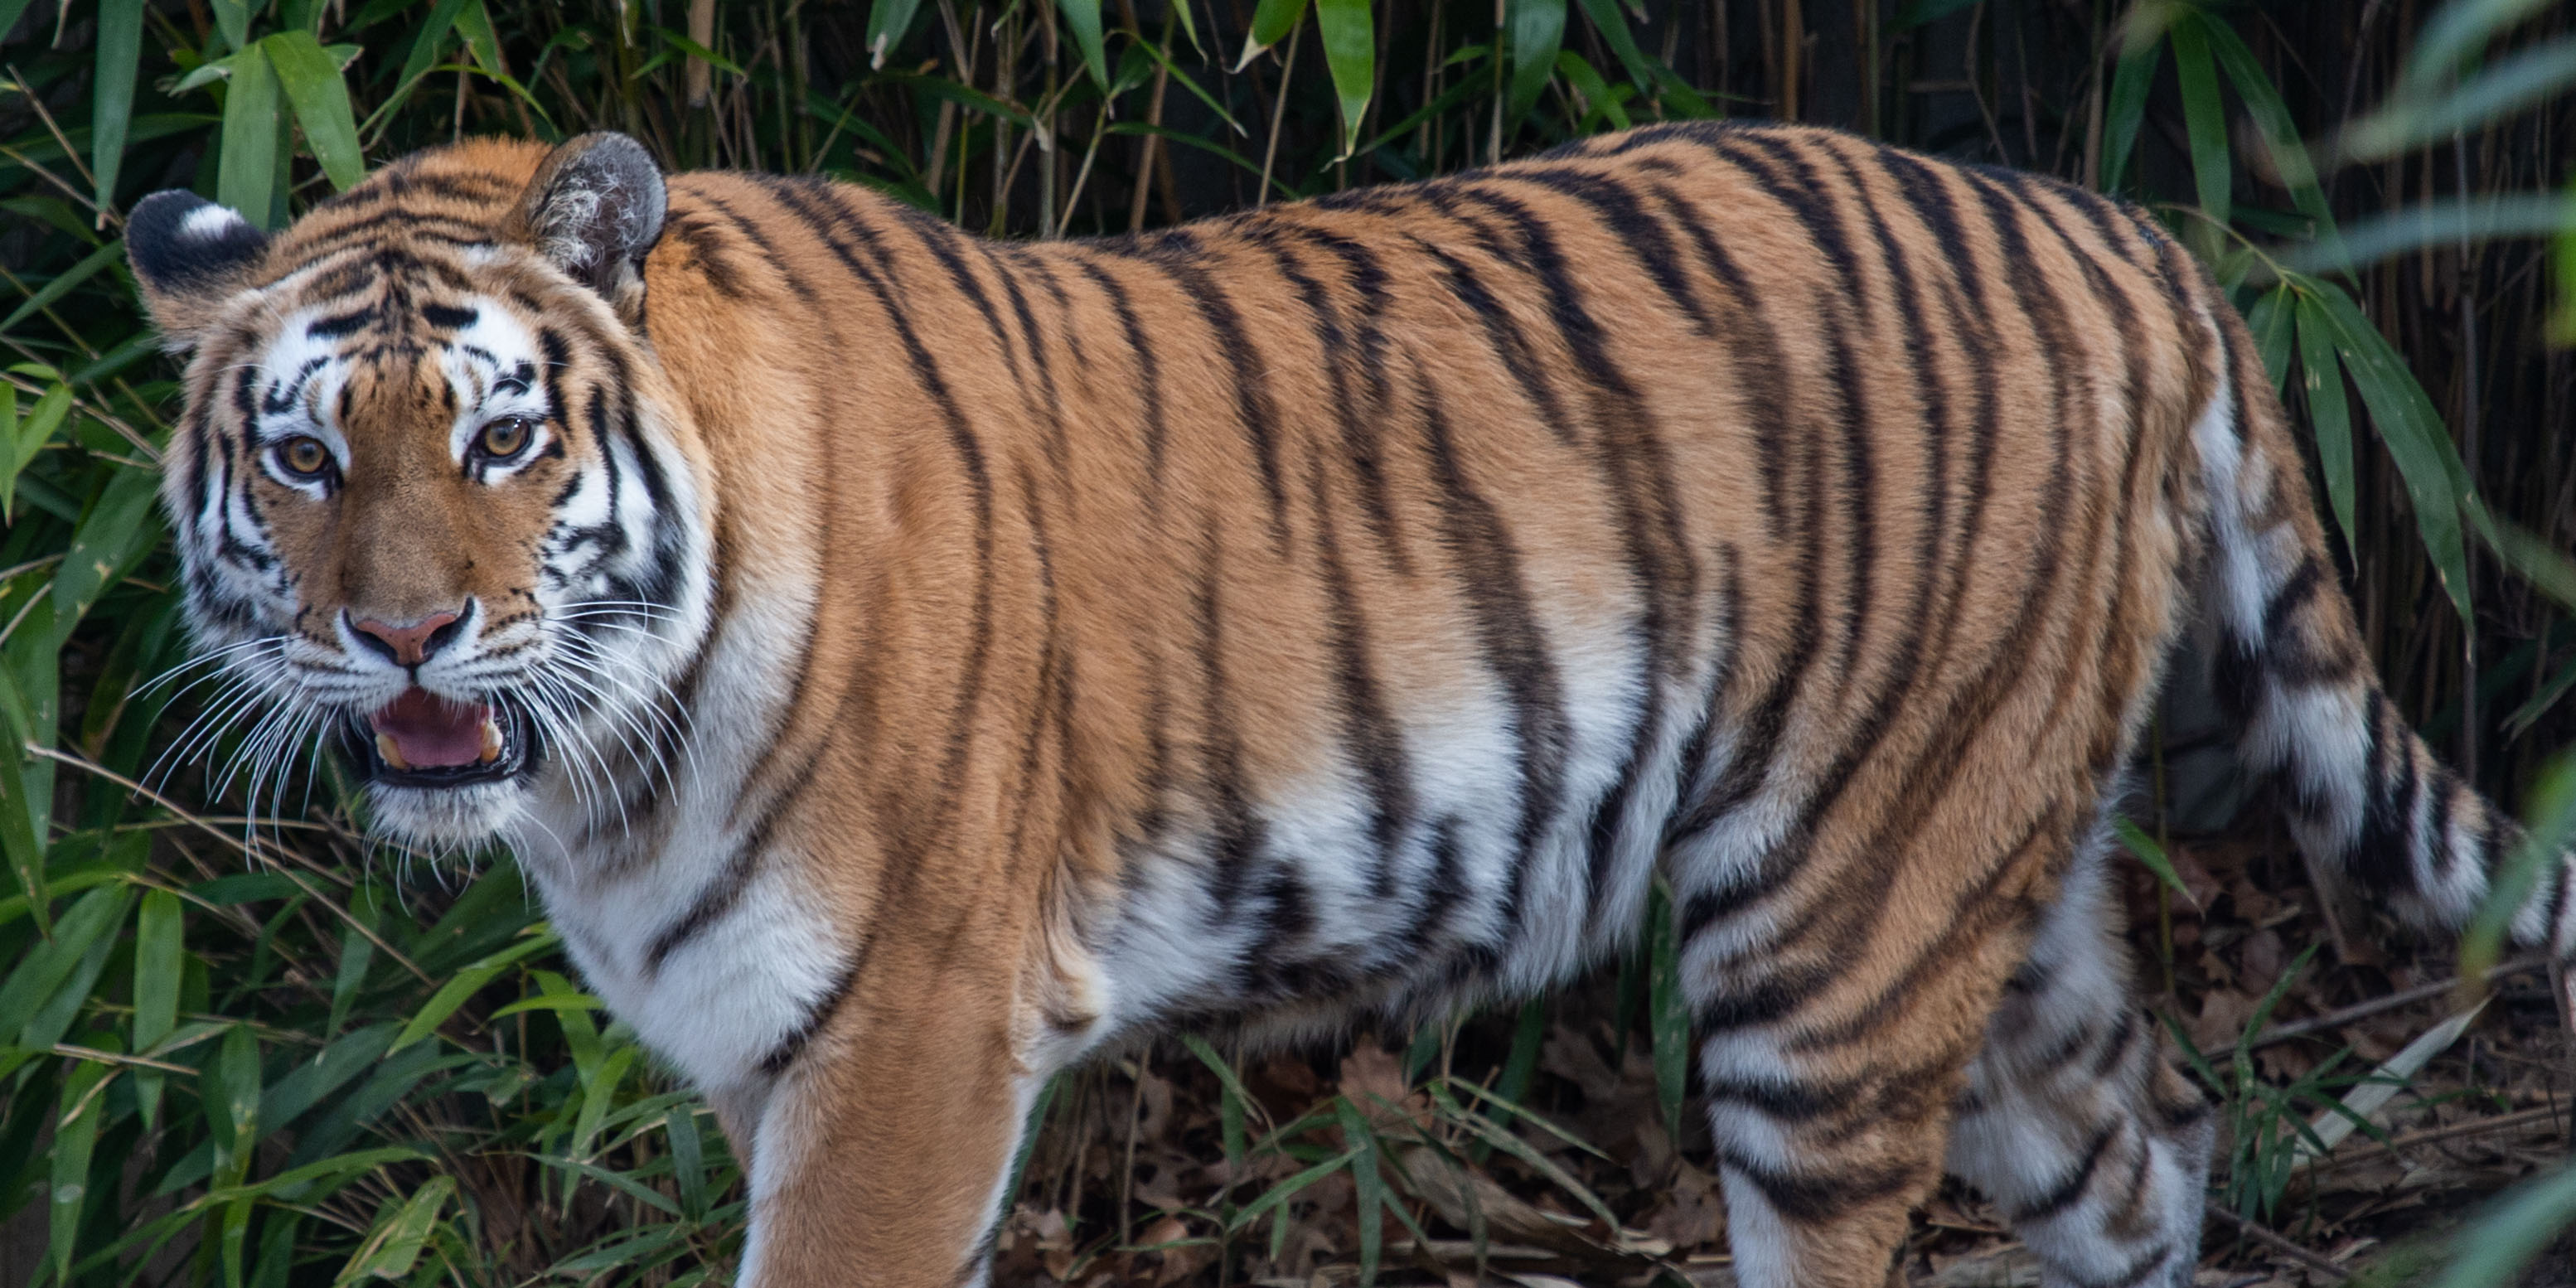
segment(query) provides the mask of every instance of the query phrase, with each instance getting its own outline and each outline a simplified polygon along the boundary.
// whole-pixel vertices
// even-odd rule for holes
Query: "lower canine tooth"
[[[502,749],[502,738],[496,722],[488,716],[482,726],[482,746],[478,763],[491,763],[497,759]]]
[[[400,754],[395,740],[388,734],[380,732],[376,735],[375,744],[377,751],[387,766],[397,771],[407,771],[410,767]]]

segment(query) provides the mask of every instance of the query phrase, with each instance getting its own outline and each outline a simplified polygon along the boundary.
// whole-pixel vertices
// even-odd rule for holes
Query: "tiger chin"
[[[127,246],[154,318],[189,367],[164,487],[201,649],[342,752],[384,833],[434,848],[508,843],[592,989],[716,1106],[750,1178],[746,1285],[983,1283],[1012,1157],[1045,1080],[1085,1058],[1187,1027],[1253,1043],[1413,1021],[1551,988],[1633,943],[1654,881],[1668,882],[1737,1280],[1751,1287],[1880,1284],[1917,1205],[1946,1169],[1990,1195],[2057,1284],[2189,1284],[2213,1125],[2129,993],[2109,830],[2170,644],[2195,639],[2252,769],[2285,777],[2293,833],[2319,865],[2421,926],[2462,925],[2516,830],[2410,733],[2371,672],[2264,365],[2223,293],[2140,211],[2042,178],[1953,165],[1815,128],[1684,124],[1599,137],[1532,160],[1103,241],[987,242],[858,186],[755,174],[662,174],[633,140],[473,141],[401,159],[272,236],[195,196],[159,193],[133,210]],[[2576,910],[2563,864],[2515,920],[2517,939],[2570,955]]]

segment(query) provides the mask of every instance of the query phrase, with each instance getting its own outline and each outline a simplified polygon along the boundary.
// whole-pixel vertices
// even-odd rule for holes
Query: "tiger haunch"
[[[2134,210],[2030,175],[1962,168],[1813,128],[1659,125],[1527,161],[1102,242],[990,243],[857,187],[739,173],[661,175],[629,139],[470,143],[408,157],[271,238],[194,197],[157,196],[135,209],[128,245],[165,336],[193,357],[166,486],[199,640],[295,725],[339,740],[384,831],[433,848],[509,843],[593,989],[717,1105],[751,1177],[747,1285],[978,1283],[1019,1129],[1047,1076],[1176,1027],[1281,1041],[1546,989],[1629,944],[1658,870],[1670,881],[1740,1283],[1874,1286],[1944,1164],[1998,1199],[2058,1284],[2189,1283],[2211,1124],[2133,1005],[2107,894],[2105,828],[2170,643],[2202,626],[2253,763],[2287,775],[2303,846],[2425,922],[2458,925],[2512,829],[2426,753],[2370,679],[2271,387],[2223,296]],[[2576,926],[2563,868],[2515,926],[2566,955]]]

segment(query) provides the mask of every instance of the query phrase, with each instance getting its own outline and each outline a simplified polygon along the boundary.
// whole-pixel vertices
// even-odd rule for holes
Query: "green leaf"
[[[214,1182],[219,1188],[239,1185],[246,1178],[258,1139],[262,1079],[257,1037],[248,1024],[235,1024],[228,1029],[214,1062],[199,1083],[205,1121],[215,1147]]]
[[[2197,900],[2178,875],[2162,845],[2126,817],[2114,818],[2114,832],[2124,846],[2167,887],[2182,897],[2185,901],[2197,906]]]
[[[2286,282],[2265,292],[2246,313],[2247,323],[2276,392],[2286,395],[2292,350],[2296,293]]]
[[[1627,129],[1631,122],[1617,95],[1594,67],[1575,50],[1561,50],[1557,59],[1557,69],[1586,107],[1585,119],[1577,125],[1577,133],[1589,132],[1597,118],[1607,117],[1614,128]]]
[[[398,87],[409,87],[430,70],[463,9],[466,0],[437,0],[430,9],[424,25],[414,39],[397,82]]]
[[[2203,18],[2193,25],[2206,39],[2260,133],[2280,183],[2289,190],[2297,209],[2313,223],[2315,240],[2330,251],[2340,244],[2335,219],[2295,122],[2279,91],[2264,74],[2260,63],[2238,35],[2224,22]]]
[[[2120,191],[2143,124],[2146,102],[2163,55],[2163,42],[2160,38],[2137,39],[2133,38],[2117,64],[2107,102],[2103,143],[2104,155],[2100,171],[2100,185],[2104,192]]]
[[[1512,73],[1507,111],[1510,120],[1515,122],[1529,113],[1553,72],[1565,25],[1565,0],[1506,0],[1505,13],[1512,55]]]
[[[908,32],[919,5],[919,0],[875,0],[870,12],[865,35],[872,70],[882,70],[893,45]]]
[[[136,921],[134,960],[134,1014],[130,1030],[132,1050],[146,1054],[171,1034],[176,1022],[183,956],[184,926],[181,899],[167,890],[146,891]],[[137,1068],[135,1088],[138,1105],[147,1133],[154,1123],[165,1076],[160,1070]]]
[[[1105,89],[1110,85],[1105,50],[1099,0],[1057,0],[1058,9],[1071,29],[1086,66],[1095,84]]]
[[[140,63],[145,0],[100,0],[95,48],[91,150],[95,200],[100,209],[112,209],[130,122],[135,84]]]
[[[1202,1038],[1194,1034],[1183,1034],[1181,1040],[1184,1046],[1218,1078],[1221,1086],[1220,1123],[1224,1151],[1229,1164],[1239,1165],[1244,1159],[1246,1150],[1245,1107],[1250,1098],[1230,1063]]]
[[[1617,0],[1580,0],[1586,16],[1619,61],[1640,93],[1651,94],[1656,86],[1656,63],[1641,50]]]
[[[2452,247],[2461,243],[2502,239],[2576,236],[2576,203],[2561,195],[2539,192],[2436,200],[2371,216],[2344,230],[2337,242],[2296,249],[2286,259],[2291,268],[2311,272],[2348,272],[2431,246]]]
[[[340,68],[309,31],[293,30],[268,36],[260,42],[292,106],[307,143],[335,189],[344,191],[362,180],[365,170],[348,90]]]
[[[414,1014],[388,1050],[388,1054],[401,1050],[431,1033],[466,1001],[510,965],[537,952],[553,947],[558,941],[551,932],[530,936],[465,968],[441,987],[421,1009]]]
[[[2533,1265],[2554,1239],[2576,1222],[2576,1164],[2561,1164],[2556,1171],[2508,1192],[2456,1240],[2459,1257],[2434,1288],[2504,1288],[2522,1281],[2521,1271]]]
[[[344,929],[334,984],[326,1035],[339,1032],[363,986],[374,959],[375,942],[357,927],[375,928],[379,920],[378,902],[372,885],[363,885],[352,895],[348,911],[355,924]]]
[[[1383,1253],[1383,1220],[1386,1203],[1385,1179],[1379,1165],[1377,1138],[1362,1113],[1345,1095],[1335,1099],[1344,1141],[1356,1151],[1350,1167],[1357,1209],[1360,1260],[1359,1282],[1364,1288],[1375,1283]]]
[[[102,944],[113,947],[116,928],[123,920],[131,889],[123,883],[96,888],[81,897],[52,927],[52,938],[35,944],[0,983],[0,1034],[13,1035],[20,1048],[49,1049],[59,1038],[61,1029],[54,1017],[58,999],[69,992],[77,1002],[86,985],[73,989],[89,955]]]
[[[2354,125],[2342,138],[2346,154],[2359,161],[2379,160],[2447,139],[2455,133],[2478,130],[2563,93],[2576,79],[2576,36],[2564,38],[2507,55],[2466,82],[2437,96],[2424,92],[2402,94],[2396,101]]]
[[[54,577],[52,595],[54,645],[58,647],[96,602],[157,545],[163,532],[156,504],[158,480],[152,471],[136,468],[119,468],[79,524]]]
[[[2336,348],[2407,487],[2427,554],[2464,623],[2474,628],[2459,508],[2470,492],[2466,471],[2445,425],[2399,355],[2340,288],[2324,281],[2301,279],[2332,328]]]
[[[1659,882],[1650,895],[1648,911],[1648,1011],[1659,1108],[1670,1139],[1680,1141],[1680,1121],[1687,1084],[1691,1039],[1689,1004],[1681,979],[1676,921],[1679,911]]]
[[[2355,554],[2356,475],[2350,413],[2346,393],[2343,368],[2336,351],[2334,320],[2316,303],[2303,299],[2295,309],[2305,399],[2331,509],[2348,552]]]
[[[453,1177],[435,1176],[406,1199],[387,1199],[368,1235],[334,1279],[335,1288],[368,1278],[401,1280],[412,1271],[438,1217],[455,1190]]]
[[[2174,52],[2199,205],[2211,227],[2200,231],[2204,236],[2226,227],[2230,219],[2233,174],[2224,108],[2207,32],[2210,20],[2193,10],[2175,22],[2168,33]]]
[[[1262,52],[1287,37],[1305,13],[1308,0],[1259,0],[1249,28],[1245,45],[1233,70],[1239,72]]]
[[[2558,0],[2453,0],[2427,23],[2417,41],[2408,71],[2409,86],[2419,88],[2441,81],[2454,73],[2461,61],[2512,26],[2550,6]]]
[[[278,86],[268,58],[254,46],[231,55],[223,61],[229,73],[223,111],[217,191],[217,203],[232,208],[255,226],[273,230],[274,189],[277,177],[279,120]]]
[[[1339,104],[1341,125],[1340,158],[1348,158],[1354,147],[1372,95],[1375,77],[1374,25],[1370,0],[1314,0],[1317,28]]]
[[[0,385],[8,391],[5,402],[0,402],[0,410],[13,416],[7,479],[0,481],[0,521],[14,520],[13,506],[16,479],[63,422],[72,402],[72,391],[68,385],[57,383],[41,396],[22,421],[15,419],[15,386]],[[112,246],[105,250],[116,251],[122,247]],[[17,319],[13,317],[8,325],[14,325]]]
[[[94,1093],[116,1070],[113,1065],[84,1061],[75,1065],[62,1084],[52,1146],[50,1198],[50,1247],[57,1281],[69,1281],[91,1174],[91,1162],[100,1123],[106,1112],[106,1096]]]
[[[674,1179],[679,1189],[682,1213],[692,1221],[703,1221],[707,1215],[708,1191],[702,1143],[696,1120],[696,1106],[692,1103],[684,1103],[670,1109],[664,1125],[671,1152]],[[1051,1081],[1027,1127],[1025,1144],[1033,1144],[1047,1104],[1051,1100],[1054,1085]]]
[[[247,0],[211,0],[218,27],[228,49],[238,51],[247,49],[250,43],[248,34],[253,9]]]

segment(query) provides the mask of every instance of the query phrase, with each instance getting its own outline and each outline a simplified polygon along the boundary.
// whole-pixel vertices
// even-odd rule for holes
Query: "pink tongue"
[[[375,731],[391,738],[403,761],[415,768],[448,768],[478,763],[482,750],[482,728],[489,713],[487,705],[455,706],[415,686],[369,718]]]

